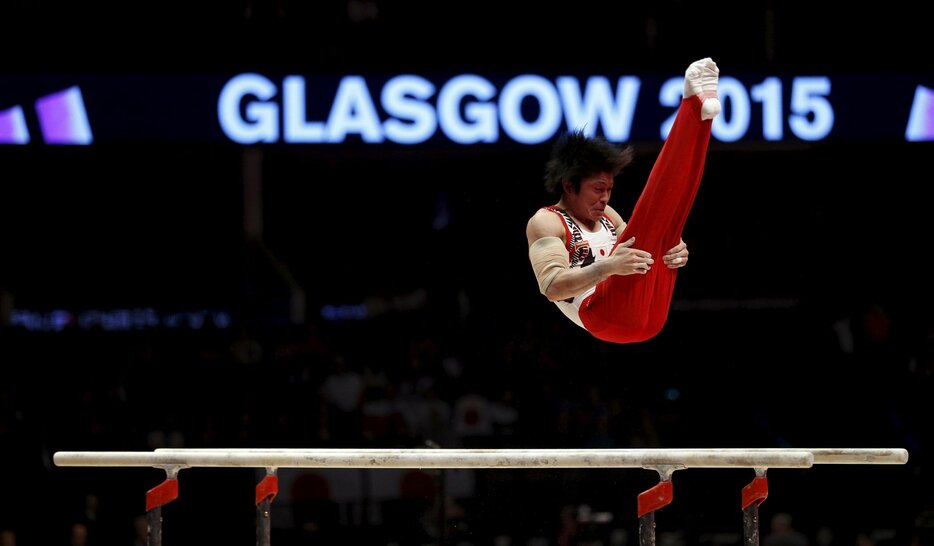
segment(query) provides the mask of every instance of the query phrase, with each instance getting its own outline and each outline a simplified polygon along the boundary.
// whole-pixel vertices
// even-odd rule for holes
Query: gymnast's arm
[[[668,250],[663,257],[664,264],[670,269],[674,269],[682,267],[687,263],[689,252],[686,243],[680,238],[678,245]],[[605,213],[614,225],[617,234],[621,235],[627,224],[622,219],[622,218],[609,204],[606,208]]]
[[[571,298],[594,286],[611,275],[645,274],[653,261],[649,253],[641,250],[629,248],[634,243],[634,238],[622,243],[610,257],[595,262],[586,267],[570,269],[568,251],[564,243],[565,231],[563,223],[557,215],[541,208],[528,222],[526,231],[529,248],[529,258],[541,291],[551,302]]]

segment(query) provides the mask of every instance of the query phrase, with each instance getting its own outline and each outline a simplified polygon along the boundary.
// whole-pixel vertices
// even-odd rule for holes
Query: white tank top
[[[608,258],[617,241],[617,235],[615,225],[605,216],[601,217],[597,230],[593,232],[586,231],[577,224],[566,211],[553,206],[545,208],[560,216],[564,222],[566,231],[565,244],[569,254],[569,268],[585,267],[597,261]],[[585,328],[579,316],[579,308],[582,302],[593,293],[595,288],[591,288],[571,299],[554,302],[561,311],[571,320],[579,326]]]

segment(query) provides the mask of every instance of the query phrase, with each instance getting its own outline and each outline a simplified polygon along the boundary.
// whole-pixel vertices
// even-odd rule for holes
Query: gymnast
[[[681,234],[701,181],[713,118],[722,110],[717,93],[719,69],[712,59],[705,58],[691,64],[685,72],[683,97],[673,124],[627,224],[609,202],[616,176],[633,160],[633,148],[612,143],[599,136],[588,137],[580,130],[563,133],[553,145],[551,156],[545,166],[545,188],[561,196],[556,204],[538,209],[528,222],[526,230],[531,265],[541,292],[574,322],[599,339],[620,344],[646,341],[659,333],[666,322],[678,269],[685,266],[690,255]],[[661,256],[665,268],[653,268],[654,256]]]

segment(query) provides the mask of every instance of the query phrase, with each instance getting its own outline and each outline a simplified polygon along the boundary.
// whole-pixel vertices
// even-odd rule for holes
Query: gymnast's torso
[[[596,231],[591,232],[584,229],[564,210],[554,206],[544,207],[559,216],[563,221],[565,228],[565,245],[568,250],[570,268],[584,267],[609,256],[617,241],[616,227],[608,217],[604,216],[600,218]],[[593,287],[573,298],[554,302],[563,313],[574,322],[583,328],[578,310],[582,301],[594,291]]]

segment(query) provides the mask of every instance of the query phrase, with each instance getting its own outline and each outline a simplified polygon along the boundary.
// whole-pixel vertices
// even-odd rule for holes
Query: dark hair
[[[563,180],[568,179],[576,189],[580,189],[580,182],[584,178],[606,171],[616,177],[633,159],[633,151],[631,146],[622,147],[609,142],[601,137],[587,137],[582,130],[563,133],[553,145],[551,156],[545,167],[545,189],[554,193],[560,192]]]

